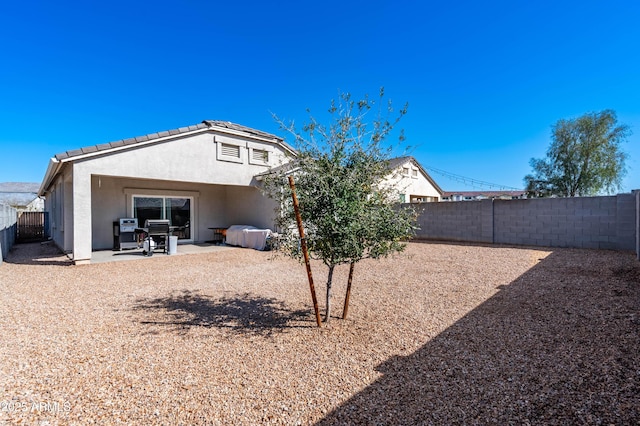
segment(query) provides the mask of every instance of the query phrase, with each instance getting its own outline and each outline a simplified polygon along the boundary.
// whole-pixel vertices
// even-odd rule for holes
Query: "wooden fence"
[[[20,212],[18,215],[16,235],[16,242],[43,241],[49,237],[48,228],[48,212]]]

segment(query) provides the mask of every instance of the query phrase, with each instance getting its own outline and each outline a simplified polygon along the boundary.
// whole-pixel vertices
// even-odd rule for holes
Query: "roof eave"
[[[46,172],[37,194],[39,197],[44,196],[50,184],[53,179],[58,173],[62,165],[62,162],[54,157],[51,157]]]

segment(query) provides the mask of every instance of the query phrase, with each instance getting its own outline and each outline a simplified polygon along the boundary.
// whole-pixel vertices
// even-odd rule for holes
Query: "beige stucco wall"
[[[160,195],[180,197],[189,197],[193,200],[191,207],[192,211],[191,234],[193,242],[200,242],[210,240],[213,232],[208,227],[228,227],[229,221],[233,221],[233,217],[228,214],[229,206],[235,202],[234,191],[223,185],[213,185],[185,182],[163,181],[124,178],[105,176],[92,176],[92,218],[93,250],[110,249],[113,245],[113,222],[119,218],[133,216],[132,196],[137,195]],[[248,188],[249,192],[259,192],[254,188]],[[253,216],[252,220],[256,222],[261,218]]]
[[[120,178],[105,176],[92,176],[92,250],[109,249],[113,248],[113,234],[112,223],[120,217],[133,217],[132,197],[136,195],[163,195],[192,198],[192,241],[199,242],[210,240],[213,235],[209,227],[227,227],[234,224],[246,224],[264,228],[273,228],[273,201],[264,198],[258,188],[236,186],[201,184],[196,183]]]
[[[229,200],[226,219],[227,219],[227,225],[238,224],[252,225],[261,228],[268,228],[274,230],[275,222],[274,218],[276,205],[274,201],[263,196],[260,190],[254,187],[227,187],[227,200]]]
[[[277,145],[259,141],[252,141],[246,138],[225,136],[206,132],[171,140],[143,145],[134,145],[132,149],[91,157],[85,160],[76,160],[74,167],[74,174],[88,174],[160,180],[235,185],[250,185],[255,175],[268,169],[265,165],[250,164],[248,160],[249,147],[259,146],[272,152],[271,164],[277,165],[285,161],[284,152]],[[217,146],[221,143],[240,145],[242,163],[218,160]]]
[[[54,242],[59,248],[65,252],[71,252],[73,248],[73,219],[71,214],[65,214],[65,212],[71,212],[73,204],[72,191],[72,169],[69,167],[64,167],[61,172],[52,183],[46,195],[44,209],[49,212],[49,221],[51,237]]]
[[[409,161],[392,172],[384,184],[393,186],[399,194],[405,194],[405,198],[406,202],[410,202],[412,196],[424,196],[435,197],[440,201],[440,194],[438,191],[412,162]],[[403,175],[402,170],[403,167],[409,167],[410,171],[409,176]],[[417,170],[417,177],[412,176],[411,170]]]

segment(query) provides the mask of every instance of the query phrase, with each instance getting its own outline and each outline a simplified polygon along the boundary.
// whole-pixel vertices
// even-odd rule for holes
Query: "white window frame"
[[[178,243],[192,243],[196,241],[198,237],[197,234],[198,226],[197,204],[200,193],[198,191],[187,191],[161,190],[134,188],[124,188],[124,192],[127,197],[127,209],[130,213],[132,218],[134,217],[134,197],[169,198],[186,198],[190,199],[190,216],[189,221],[191,230],[190,230],[190,239],[180,239]],[[138,226],[143,227],[144,223],[139,223]]]

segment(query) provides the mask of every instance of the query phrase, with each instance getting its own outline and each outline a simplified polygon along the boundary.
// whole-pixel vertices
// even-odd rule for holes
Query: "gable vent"
[[[258,162],[262,162],[267,163],[268,161],[268,151],[264,150],[257,149],[253,149],[252,152],[252,159]]]
[[[222,155],[231,157],[240,158],[240,146],[235,145],[225,144],[223,143],[221,146],[221,153]]]

